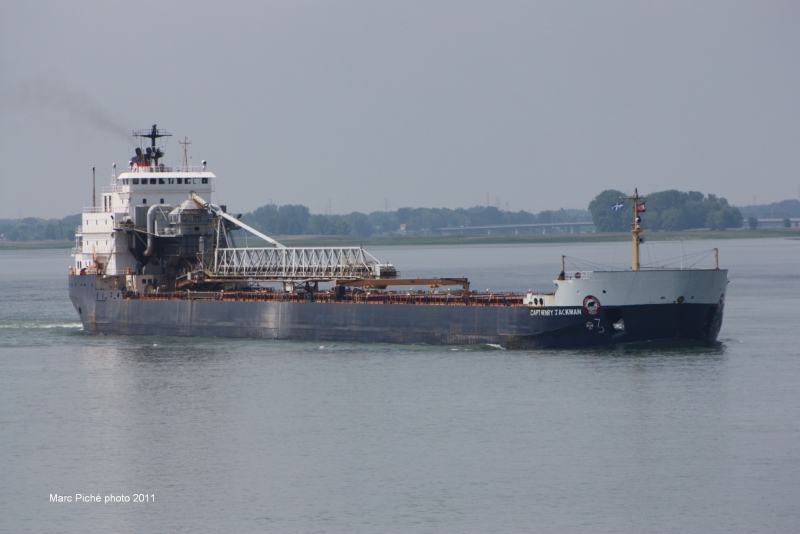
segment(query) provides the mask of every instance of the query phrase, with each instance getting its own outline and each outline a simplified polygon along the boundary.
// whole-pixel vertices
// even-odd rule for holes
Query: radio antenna
[[[185,136],[184,141],[179,141],[179,144],[183,145],[183,170],[188,170],[188,163],[187,148],[190,143],[191,145],[191,141],[189,141],[187,136]]]

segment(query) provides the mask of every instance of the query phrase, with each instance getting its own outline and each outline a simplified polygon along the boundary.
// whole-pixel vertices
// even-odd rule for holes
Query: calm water
[[[643,255],[661,259],[720,246],[721,262],[731,273],[720,346],[694,349],[660,346],[598,350],[515,352],[476,348],[143,337],[91,337],[83,334],[67,295],[68,250],[0,252],[0,518],[0,530],[12,532],[264,532],[797,532],[800,528],[800,240],[730,241],[651,244]],[[630,256],[625,244],[371,248],[380,260],[393,262],[404,275],[469,275],[475,289],[549,289],[562,253],[601,263],[622,265]],[[150,503],[50,503],[50,494],[155,495]]]

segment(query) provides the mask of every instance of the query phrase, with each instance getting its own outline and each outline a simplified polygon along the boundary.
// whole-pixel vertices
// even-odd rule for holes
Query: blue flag
[[[617,211],[621,210],[624,206],[622,202],[619,202],[619,203],[612,205],[611,209]]]

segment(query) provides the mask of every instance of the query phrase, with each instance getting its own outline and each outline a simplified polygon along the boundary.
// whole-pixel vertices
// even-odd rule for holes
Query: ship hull
[[[721,326],[724,302],[721,297],[717,303],[672,303],[606,306],[592,314],[582,306],[557,306],[533,308],[522,306],[375,304],[335,302],[257,302],[245,301],[125,299],[120,290],[95,288],[95,276],[70,276],[70,296],[87,333],[114,335],[210,336],[216,337],[361,342],[446,344],[494,344],[511,349],[560,348],[679,339],[715,342]]]

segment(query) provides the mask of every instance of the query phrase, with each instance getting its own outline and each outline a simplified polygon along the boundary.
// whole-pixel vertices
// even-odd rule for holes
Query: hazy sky
[[[157,124],[175,135],[168,142],[166,164],[181,161],[180,139],[189,136],[194,163],[206,158],[218,179],[215,199],[239,213],[270,202],[307,204],[313,212],[371,211],[408,206],[462,207],[487,204],[534,211],[585,206],[598,192],[610,188],[644,193],[672,188],[717,193],[737,205],[797,198],[800,181],[800,2],[555,2],[368,2],[34,1],[0,0],[0,218],[23,216],[63,217],[91,204],[91,166],[98,167],[98,186],[107,185],[113,161],[123,168],[134,152],[130,131]]]

